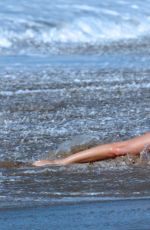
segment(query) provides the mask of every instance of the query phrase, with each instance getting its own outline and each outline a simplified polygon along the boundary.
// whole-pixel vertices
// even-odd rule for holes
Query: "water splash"
[[[66,141],[59,145],[55,152],[55,155],[59,157],[64,156],[65,156],[76,153],[77,152],[81,151],[94,146],[99,143],[99,137],[94,135],[78,135],[71,138],[71,139]]]
[[[140,162],[143,164],[150,164],[150,146],[148,145],[147,144],[141,152],[140,155]]]

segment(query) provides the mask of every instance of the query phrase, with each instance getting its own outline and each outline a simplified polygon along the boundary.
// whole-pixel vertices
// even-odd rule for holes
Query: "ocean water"
[[[0,208],[25,207],[70,202],[93,201],[125,199],[144,199],[150,197],[150,181],[149,172],[150,154],[143,149],[139,157],[128,156],[91,164],[80,164],[60,167],[56,166],[36,168],[31,166],[32,162],[38,159],[49,158],[51,159],[68,155],[82,149],[98,144],[127,139],[150,130],[150,46],[150,0],[142,2],[138,0],[131,1],[93,0],[80,1],[70,0],[42,0],[19,0],[6,0],[0,2],[0,146]]]

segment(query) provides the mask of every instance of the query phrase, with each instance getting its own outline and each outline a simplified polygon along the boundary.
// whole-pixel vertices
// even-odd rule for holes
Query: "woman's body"
[[[35,166],[54,165],[52,164],[59,165],[65,165],[77,163],[85,163],[98,161],[110,158],[114,158],[118,156],[122,156],[128,154],[138,155],[145,147],[149,149],[150,151],[150,132],[147,133],[143,135],[124,141],[101,145],[79,152],[65,158],[56,160],[42,160],[34,162],[33,165]]]

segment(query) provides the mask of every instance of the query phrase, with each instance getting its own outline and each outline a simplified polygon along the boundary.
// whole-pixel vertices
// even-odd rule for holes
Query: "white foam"
[[[11,19],[5,18],[5,24],[0,29],[0,47],[8,48],[19,43],[19,46],[22,43],[25,48],[25,45],[30,46],[37,44],[40,46],[43,44],[70,43],[101,43],[109,41],[117,41],[123,39],[132,39],[147,35],[150,35],[150,30],[149,17],[146,13],[146,8],[140,8],[140,5],[132,4],[128,2],[127,9],[123,10],[119,3],[123,4],[125,1],[121,1],[116,4],[117,7],[98,6],[85,4],[78,4],[70,6],[68,5],[61,6],[65,13],[63,13],[64,17],[62,21],[57,15],[55,19],[51,18],[53,23],[51,23],[51,19],[44,18],[44,17],[36,21],[34,17],[24,18],[16,18],[11,21]],[[61,9],[58,4],[56,8],[56,13],[58,13]],[[71,20],[69,19],[71,14]],[[74,13],[78,12],[78,14]]]
[[[83,17],[73,21],[72,23],[67,23],[62,25],[62,27],[56,28],[54,28],[48,31],[44,31],[40,34],[38,36],[33,31],[29,31],[31,32],[24,35],[34,38],[33,37],[37,36],[37,38],[42,41],[51,43],[52,42],[60,42],[64,43],[69,42],[78,42],[82,43],[87,42],[100,42],[108,40],[116,40],[134,38],[149,33],[150,29],[150,27],[149,23],[141,23],[143,22],[132,23],[124,22],[120,23],[104,21],[100,21],[102,20],[97,18],[91,17]]]
[[[134,4],[130,6],[132,7],[131,8],[135,9],[139,9],[139,6],[135,4]]]
[[[7,38],[3,37],[0,36],[0,47],[9,48],[11,45],[11,43]]]
[[[121,22],[122,23],[117,23],[112,21],[111,23],[107,21],[101,21],[100,19],[92,17],[84,17],[76,19],[73,22],[69,23],[64,23],[59,27],[53,28],[49,30],[45,31],[41,31],[40,35],[35,33],[35,32],[31,30],[26,31],[26,33],[21,37],[29,38],[33,38],[36,40],[46,43],[51,43],[56,42],[65,43],[69,42],[70,43],[100,43],[104,41],[118,40],[123,39],[130,39],[135,38],[139,36],[142,36],[149,33],[150,29],[150,27],[149,23],[145,23],[137,21],[135,22],[137,23],[128,22],[129,19]]]

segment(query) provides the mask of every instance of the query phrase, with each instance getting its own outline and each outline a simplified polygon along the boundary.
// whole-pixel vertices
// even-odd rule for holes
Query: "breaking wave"
[[[134,23],[136,22],[131,23],[125,22],[120,23],[103,21],[100,19],[90,17],[86,18],[75,19],[72,23],[66,22],[60,24],[55,27],[49,28],[44,28],[44,25],[40,27],[40,24],[36,23],[34,28],[29,28],[23,30],[23,32],[8,31],[1,28],[0,46],[5,47],[9,47],[13,44],[18,42],[22,42],[39,43],[60,43],[58,42],[65,43],[100,43],[106,41],[114,41],[122,39],[130,39],[135,38],[139,36],[143,36],[148,34],[150,30],[150,24],[146,23]]]
[[[147,12],[148,2],[146,2],[144,8],[140,3],[136,4],[133,4],[121,1],[114,4],[108,1],[109,4],[105,5],[101,3],[84,4],[72,4],[67,1],[65,5],[59,4],[48,4],[46,2],[42,4],[38,3],[35,10],[33,5],[33,12],[26,7],[21,2],[20,4],[24,13],[19,15],[12,12],[15,10],[12,5],[10,10],[10,5],[6,6],[9,10],[7,15],[7,11],[3,11],[3,6],[2,4],[0,12],[2,12],[0,19],[1,23],[0,34],[0,47],[4,49],[10,49],[13,47],[20,49],[25,49],[35,47],[41,47],[47,45],[56,46],[62,44],[80,44],[82,45],[87,43],[94,44],[101,44],[119,40],[136,39],[144,36],[149,37],[150,32],[150,17]],[[39,16],[38,10],[42,10]]]

